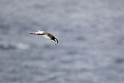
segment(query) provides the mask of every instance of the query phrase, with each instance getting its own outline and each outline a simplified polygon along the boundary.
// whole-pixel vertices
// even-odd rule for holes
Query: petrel
[[[57,38],[56,38],[50,33],[38,30],[36,31],[38,32],[32,32],[28,34],[39,35],[41,35],[47,39],[53,40],[55,43],[55,45],[59,43],[58,42]]]

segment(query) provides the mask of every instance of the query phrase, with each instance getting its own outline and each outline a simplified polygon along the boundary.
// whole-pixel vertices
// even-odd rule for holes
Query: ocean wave
[[[22,49],[28,49],[29,47],[29,45],[22,43],[19,43],[15,44],[0,44],[0,49],[3,50],[9,50]]]

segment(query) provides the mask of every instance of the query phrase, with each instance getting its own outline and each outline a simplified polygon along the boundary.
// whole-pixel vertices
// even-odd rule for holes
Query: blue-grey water
[[[124,0],[0,0],[0,83],[124,83]],[[54,42],[46,39],[41,36],[30,35],[29,32],[33,32],[38,30],[43,30],[52,33],[59,40],[59,44],[55,46]]]

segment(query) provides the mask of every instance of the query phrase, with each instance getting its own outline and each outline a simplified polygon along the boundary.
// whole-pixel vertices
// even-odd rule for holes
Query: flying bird
[[[38,32],[32,32],[28,34],[39,35],[41,35],[47,39],[53,40],[55,43],[55,45],[59,43],[58,42],[57,38],[56,38],[50,33],[38,30],[36,31]]]

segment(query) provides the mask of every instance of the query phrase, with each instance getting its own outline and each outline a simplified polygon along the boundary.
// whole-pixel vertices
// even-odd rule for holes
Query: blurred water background
[[[124,0],[0,0],[0,83],[124,83]],[[41,36],[36,36],[28,34],[29,32],[33,32],[38,30],[43,30],[51,33],[57,37],[59,41],[59,45],[55,45],[52,41],[46,39]]]

